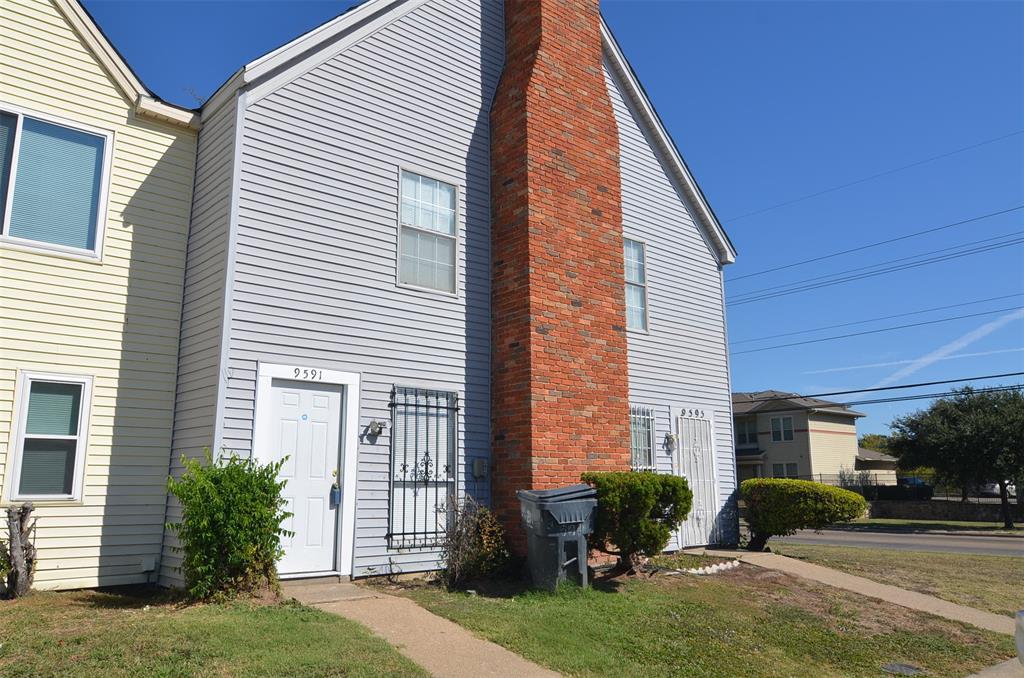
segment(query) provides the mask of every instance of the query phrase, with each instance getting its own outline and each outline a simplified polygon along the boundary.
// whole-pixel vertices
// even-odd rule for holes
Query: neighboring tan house
[[[168,452],[170,448],[183,280],[199,116],[156,99],[142,84],[75,0],[3,0],[0,4],[0,506],[30,501],[36,506],[37,588],[73,588],[155,581],[164,528]]]
[[[747,393],[734,393],[732,397],[734,422],[735,448],[739,481],[755,477],[781,477],[811,479],[838,485],[840,472],[853,472],[866,468],[858,443],[856,421],[864,415],[841,404],[816,398],[804,398],[797,394],[770,390]],[[888,461],[872,458],[867,466],[875,466],[894,482],[894,460],[889,456]]]

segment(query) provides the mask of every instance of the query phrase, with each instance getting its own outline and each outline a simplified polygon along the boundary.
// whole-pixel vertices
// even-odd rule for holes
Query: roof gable
[[[137,114],[158,119],[177,125],[196,128],[199,124],[198,115],[193,111],[164,102],[147,89],[78,0],[52,0],[53,4],[65,18],[103,67],[115,84],[129,101],[133,102]]]

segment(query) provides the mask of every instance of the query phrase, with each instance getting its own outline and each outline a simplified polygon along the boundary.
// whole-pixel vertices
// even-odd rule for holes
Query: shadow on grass
[[[73,604],[77,606],[111,610],[124,609],[122,610],[140,609],[150,606],[187,605],[188,601],[183,591],[158,587],[154,585],[130,585],[122,586],[101,588],[91,592],[91,595],[75,600]]]
[[[996,532],[1000,532],[1004,534],[1024,537],[1024,530],[1003,530],[1001,526],[996,524],[981,526],[966,526],[953,523],[933,522],[909,522],[898,524],[875,524],[851,523],[830,525],[826,530],[863,533],[882,533],[901,534],[955,532],[974,532],[982,534]]]

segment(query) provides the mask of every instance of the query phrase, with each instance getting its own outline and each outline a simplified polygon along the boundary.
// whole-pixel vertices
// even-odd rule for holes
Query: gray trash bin
[[[594,511],[597,505],[596,490],[588,485],[581,484],[548,490],[518,490],[517,495],[521,504],[521,513],[527,535],[528,549],[528,561],[533,583],[537,587],[553,590],[567,578],[567,571],[571,565],[578,574],[578,581],[583,587],[587,586],[587,551],[586,536],[593,532]]]

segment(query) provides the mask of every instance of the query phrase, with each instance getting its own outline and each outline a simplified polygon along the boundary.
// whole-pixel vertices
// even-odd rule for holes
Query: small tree
[[[852,520],[862,516],[867,511],[867,502],[862,496],[849,490],[810,481],[791,479],[755,478],[741,482],[741,496],[746,505],[748,523],[751,533],[748,549],[752,551],[762,551],[770,537],[790,535],[801,529],[819,530],[833,523]]]
[[[205,452],[205,464],[196,459],[182,458],[185,471],[180,480],[169,478],[168,489],[182,505],[183,515],[181,522],[167,524],[168,529],[177,533],[184,555],[182,567],[188,592],[193,598],[228,597],[266,587],[275,588],[277,584],[276,562],[283,554],[280,543],[281,536],[291,534],[281,528],[282,521],[291,515],[284,510],[286,502],[280,495],[285,483],[277,478],[284,461],[261,466],[252,460],[234,457],[213,461],[208,448]]]
[[[940,478],[964,488],[991,481],[999,483],[1003,522],[1008,529],[1013,526],[1006,481],[1024,478],[1024,393],[1018,390],[999,392],[978,392],[966,386],[951,397],[937,400],[926,409],[897,419],[892,425],[891,447],[898,456],[901,468],[932,466]]]
[[[590,547],[619,557],[618,569],[626,572],[635,571],[640,556],[653,556],[663,551],[667,545],[672,533],[689,514],[692,503],[692,493],[685,479],[677,476],[643,472],[590,472],[582,475],[580,479],[596,488],[598,501],[594,531],[590,540]]]

